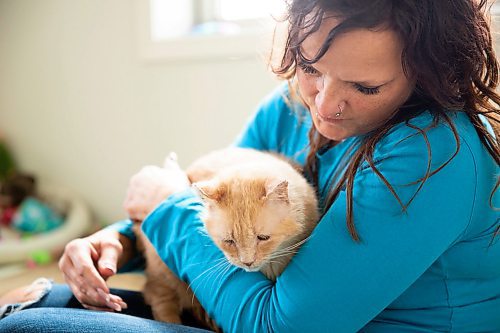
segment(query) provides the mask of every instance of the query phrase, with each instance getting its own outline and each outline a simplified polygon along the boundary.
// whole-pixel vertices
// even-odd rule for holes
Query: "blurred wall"
[[[129,177],[145,164],[160,164],[168,151],[178,151],[181,165],[185,166],[197,156],[212,149],[227,145],[234,139],[261,99],[279,84],[267,70],[265,62],[257,54],[243,59],[204,59],[193,61],[173,61],[148,62],[139,55],[137,36],[137,8],[134,0],[0,0],[0,134],[6,139],[22,169],[36,174],[39,178],[67,186],[79,192],[91,206],[98,221],[107,223],[124,217],[122,202]]]

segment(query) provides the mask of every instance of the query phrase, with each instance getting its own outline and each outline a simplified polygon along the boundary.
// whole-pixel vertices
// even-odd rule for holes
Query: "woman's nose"
[[[342,99],[340,95],[341,95],[341,91],[332,88],[325,85],[323,85],[323,89],[319,90],[315,98],[315,105],[318,112],[324,117],[330,117],[328,118],[334,117],[335,114],[338,113],[338,105]]]

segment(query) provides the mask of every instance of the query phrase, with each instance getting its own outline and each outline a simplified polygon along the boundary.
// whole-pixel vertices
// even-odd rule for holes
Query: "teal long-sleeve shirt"
[[[494,232],[498,226],[500,213],[490,206],[490,198],[499,172],[499,167],[481,143],[475,130],[464,113],[456,113],[451,116],[459,134],[460,147],[456,156],[441,170],[426,181],[405,212],[386,185],[366,163],[362,164],[354,180],[353,195],[354,222],[362,241],[358,243],[351,238],[346,227],[346,193],[342,191],[313,232],[275,283],[268,280],[259,272],[249,273],[235,267],[225,270],[218,264],[223,254],[203,232],[199,214],[203,208],[200,199],[190,191],[174,194],[156,208],[143,222],[143,229],[164,261],[176,275],[189,283],[203,306],[226,332],[500,332],[500,237],[493,239]],[[400,123],[375,146],[374,161],[378,169],[394,188],[403,203],[407,203],[414,195],[428,167],[434,170],[449,160],[458,148],[453,133],[445,122],[429,129],[432,119],[428,111],[411,120],[412,126]],[[312,123],[305,110],[286,102],[287,89],[282,87],[264,101],[239,139],[238,146],[279,152],[303,164],[307,153],[307,134]],[[352,137],[330,149],[317,154],[320,201],[324,200],[347,155],[358,147],[361,137]],[[130,223],[116,225],[125,234],[129,232]],[[500,207],[499,193],[491,201],[494,207]],[[426,138],[416,128],[425,129]]]

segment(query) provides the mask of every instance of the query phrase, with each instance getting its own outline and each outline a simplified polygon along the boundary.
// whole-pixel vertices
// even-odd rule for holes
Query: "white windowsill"
[[[232,58],[255,58],[261,51],[257,45],[263,40],[258,34],[241,34],[227,36],[221,35],[191,36],[185,36],[181,38],[155,42],[150,40],[141,46],[141,57],[146,60],[185,60],[214,59],[221,58],[225,59]]]

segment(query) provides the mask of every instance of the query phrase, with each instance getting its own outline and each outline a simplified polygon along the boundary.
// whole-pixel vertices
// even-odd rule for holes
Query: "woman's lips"
[[[317,118],[322,121],[324,122],[333,123],[337,123],[344,120],[343,118],[337,117],[326,117],[322,115],[317,111],[315,113]]]

